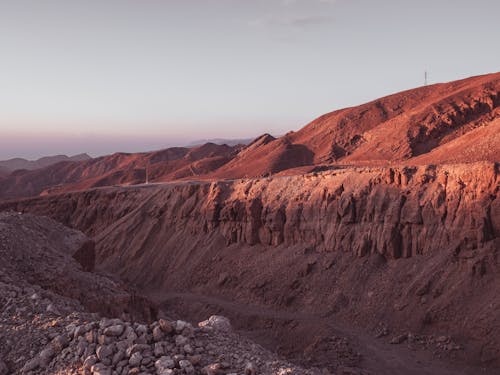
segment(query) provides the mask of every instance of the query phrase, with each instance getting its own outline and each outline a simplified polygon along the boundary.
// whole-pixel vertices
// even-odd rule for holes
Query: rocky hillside
[[[422,87],[388,96],[362,105],[325,114],[298,131],[289,133],[275,140],[268,138],[257,147],[238,155],[230,162],[215,172],[215,176],[230,178],[271,174],[302,166],[341,164],[356,165],[384,165],[388,163],[425,164],[430,159],[432,163],[467,162],[486,160],[498,161],[500,146],[497,137],[488,143],[489,148],[475,146],[475,136],[482,134],[497,135],[499,122],[494,120],[500,118],[500,72],[448,83]],[[454,148],[475,150],[468,153],[449,154],[447,146],[450,142],[454,142]],[[417,158],[433,152],[431,158]],[[475,135],[469,135],[474,130]]]
[[[65,155],[60,155],[45,157],[35,160],[29,160],[22,158],[15,158],[7,160],[0,161],[0,168],[10,172],[17,170],[33,170],[47,167],[51,165],[56,164],[63,161],[85,161],[91,159],[90,155],[84,154],[80,154],[69,157]]]
[[[77,367],[85,372],[131,374],[152,372],[173,374],[288,373],[314,367],[336,374],[476,375],[498,373],[500,366],[500,288],[499,111],[500,73],[406,91],[359,106],[326,114],[302,129],[277,138],[265,134],[244,147],[210,144],[189,148],[173,148],[150,153],[113,155],[82,162],[65,162],[35,171],[18,171],[0,179],[0,198],[34,197],[0,202],[0,210],[13,212],[0,217],[0,256],[8,261],[0,263],[0,296],[6,309],[1,318],[7,340],[0,340],[0,348],[9,368],[19,372],[24,365],[40,371]],[[242,338],[169,319],[158,321],[157,312],[196,322],[215,314],[229,317],[237,331],[302,367],[291,366]],[[35,320],[51,304],[56,307],[63,327],[31,348],[27,340],[17,353],[11,338],[22,327],[34,327],[40,336],[53,317]],[[210,340],[230,357],[208,348]],[[50,302],[39,304],[33,290]],[[60,224],[30,215],[47,215]],[[155,184],[143,184],[147,177]]]
[[[319,369],[305,370],[284,361],[234,332],[228,319],[220,316],[214,316],[195,327],[185,321],[168,319],[162,311],[158,315],[154,305],[138,295],[116,279],[101,273],[92,273],[94,250],[92,243],[82,233],[65,227],[49,219],[15,212],[0,213],[0,343],[0,374],[140,374],[221,374],[225,373],[266,374],[286,373],[309,374],[319,373]]]
[[[339,169],[296,176],[202,183],[189,182],[145,187],[113,188],[70,193],[3,204],[0,208],[46,214],[70,226],[81,229],[96,240],[97,258],[100,265],[152,294],[158,303],[168,305],[171,300],[199,300],[190,304],[178,304],[178,311],[196,318],[209,305],[216,306],[246,329],[261,329],[269,320],[247,316],[251,310],[231,306],[227,301],[274,311],[270,331],[279,338],[281,354],[310,358],[311,363],[321,363],[321,358],[335,358],[339,346],[322,344],[334,331],[324,328],[335,321],[378,335],[383,342],[401,342],[418,337],[424,347],[438,345],[435,354],[473,365],[499,366],[500,353],[500,323],[495,312],[500,306],[496,291],[499,284],[500,206],[498,199],[498,163],[478,163],[447,166],[393,167],[380,168],[366,167]],[[308,318],[297,322],[294,331],[288,330],[289,318],[299,311]],[[218,297],[204,303],[203,296]]]
[[[279,173],[291,175],[336,165],[418,165],[486,161],[499,162],[500,72],[447,83],[422,87],[388,96],[359,106],[340,110],[323,115],[297,132],[290,132],[280,138],[264,135],[247,145],[228,146],[211,143],[190,148],[172,148],[155,152],[132,154],[119,153],[91,160],[74,163],[60,163],[37,171],[20,171],[0,181],[0,199],[17,198],[57,192],[64,192],[120,184],[140,184],[146,180],[146,169],[150,181],[159,182],[179,180],[206,180],[262,177]]]
[[[0,181],[0,198],[14,198],[66,191],[82,190],[94,187],[109,186],[119,184],[140,184],[145,182],[147,173],[150,181],[174,180],[206,174],[216,169],[229,160],[238,147],[231,147],[224,145],[207,144],[191,148],[171,148],[155,152],[135,154],[118,153],[111,155],[80,162],[63,162],[44,168],[31,171],[22,170],[14,172],[6,178]]]

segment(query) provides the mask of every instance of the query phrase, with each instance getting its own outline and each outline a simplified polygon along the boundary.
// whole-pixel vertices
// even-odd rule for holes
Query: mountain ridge
[[[500,111],[500,72],[450,82],[421,87],[386,96],[364,104],[327,113],[317,118],[298,131],[291,131],[280,137],[273,137],[266,133],[246,145],[231,145],[210,143],[191,147],[175,147],[157,151],[138,153],[117,153],[89,160],[69,163],[64,161],[33,171],[17,171],[9,176],[0,177],[0,200],[114,185],[132,185],[147,182],[165,182],[181,180],[208,180],[250,178],[274,175],[290,175],[346,165],[363,166],[443,164],[486,161],[497,163],[500,159],[500,138],[498,134]]]
[[[92,159],[87,153],[82,153],[73,156],[61,155],[46,156],[35,160],[30,160],[23,158],[13,158],[5,160],[0,161],[0,168],[10,172],[17,170],[33,170],[43,168],[58,163],[62,161],[82,161]]]

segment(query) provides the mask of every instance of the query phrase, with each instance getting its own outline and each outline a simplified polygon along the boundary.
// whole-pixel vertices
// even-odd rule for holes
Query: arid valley
[[[500,72],[417,88],[323,115],[301,129],[276,137],[265,134],[246,144],[231,145],[211,143],[139,153],[116,153],[100,157],[54,158],[46,164],[0,164],[0,373],[165,374],[416,374],[498,374],[500,370],[500,204],[499,191],[500,153]]]

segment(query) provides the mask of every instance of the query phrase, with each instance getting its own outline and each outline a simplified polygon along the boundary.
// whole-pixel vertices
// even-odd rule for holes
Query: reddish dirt
[[[495,118],[500,116],[499,109],[500,73],[446,83],[423,87],[382,98],[364,105],[324,115],[296,133],[289,135],[293,142],[303,144],[314,152],[316,163],[338,161],[344,163],[368,162],[373,163],[379,161],[384,162],[405,161],[439,147],[477,127],[486,126]],[[443,163],[448,161],[444,158],[434,163]],[[410,159],[406,164],[412,164]]]
[[[210,311],[227,313],[237,321],[236,326],[275,351],[306,364],[317,363],[341,373],[363,373],[454,374],[498,373],[500,365],[500,297],[500,273],[499,126],[500,73],[402,92],[364,105],[326,114],[300,130],[276,139],[266,134],[246,147],[206,145],[191,149],[177,148],[142,154],[117,154],[87,162],[56,165],[40,171],[16,173],[0,182],[3,197],[37,195],[42,186],[57,194],[0,203],[0,209],[47,215],[94,238],[99,269],[110,271],[151,296],[162,305],[194,319]],[[132,185],[143,181],[146,164],[154,185]]]
[[[490,75],[475,77],[460,81],[423,87],[399,93],[359,106],[337,111],[321,116],[299,131],[289,133],[277,140],[269,142],[243,153],[216,172],[214,176],[229,178],[249,176],[259,176],[284,171],[304,165],[353,164],[383,165],[389,163],[403,162],[410,165],[421,161],[412,159],[433,151],[432,163],[456,162],[454,156],[439,150],[455,139],[454,147],[465,148],[473,147],[474,137],[464,136],[476,128],[489,128],[500,115],[500,73]],[[458,161],[497,160],[496,155],[477,147],[473,160],[465,156]],[[293,149],[294,158],[289,158],[286,153]],[[493,147],[498,150],[498,141]],[[492,129],[490,134],[496,133]]]
[[[0,181],[0,198],[17,198],[27,196],[45,195],[59,192],[81,190],[96,187],[120,184],[136,184],[145,182],[147,167],[150,181],[160,181],[178,179],[208,174],[228,161],[231,156],[238,150],[239,146],[231,147],[224,145],[207,144],[191,148],[172,148],[155,152],[134,154],[116,153],[111,155],[80,162],[61,162],[48,167],[31,171],[23,170],[15,171],[9,176]]]
[[[173,148],[149,153],[129,154],[119,153],[88,161],[59,163],[46,168],[33,171],[19,171],[0,181],[0,199],[24,197],[50,193],[71,191],[120,184],[136,184],[144,182],[147,166],[150,181],[161,182],[185,179],[211,180],[218,179],[250,178],[278,174],[294,175],[300,169],[310,171],[315,168],[339,165],[385,165],[389,164],[412,165],[436,164],[481,161],[498,161],[498,119],[500,115],[500,72],[447,83],[423,87],[391,95],[360,106],[340,110],[321,116],[297,132],[291,132],[277,139],[267,134],[260,137],[246,147],[208,144],[191,148]]]
[[[489,370],[483,367],[465,365],[461,363],[453,364],[433,353],[431,348],[436,344],[428,342],[423,346],[416,341],[407,342],[402,345],[391,345],[369,334],[330,317],[315,313],[289,312],[240,303],[202,294],[182,293],[153,293],[149,296],[158,302],[165,308],[174,308],[181,314],[195,321],[205,314],[226,314],[238,329],[248,337],[266,347],[272,348],[296,363],[330,369],[343,375],[342,369],[349,369],[346,374],[370,374],[451,375],[462,374],[466,375],[487,374],[496,374],[497,370]]]
[[[425,164],[435,163],[444,160],[450,163],[454,163],[473,162],[483,160],[491,160],[500,161],[500,118],[497,118],[486,126],[482,126],[475,129],[458,138],[452,140],[440,147],[413,159],[414,163]]]
[[[68,228],[48,218],[14,212],[1,212],[0,217],[0,336],[0,374],[41,374],[120,374],[139,373],[150,374],[165,373],[160,365],[172,358],[177,359],[168,366],[174,367],[177,374],[206,374],[203,368],[217,364],[225,369],[225,373],[246,373],[250,367],[263,375],[291,372],[298,375],[323,375],[319,368],[305,369],[282,359],[234,331],[229,320],[220,316],[212,316],[194,327],[185,321],[166,320],[167,311],[157,311],[162,320],[156,321],[156,307],[151,311],[153,304],[147,298],[140,298],[114,277],[101,272],[92,274],[94,249],[93,243],[80,232]]]
[[[473,367],[472,374],[482,366],[492,370],[500,365],[500,323],[495,312],[500,306],[497,292],[500,284],[498,254],[500,247],[500,206],[497,198],[499,165],[483,163],[436,167],[350,168],[296,176],[204,183],[187,182],[134,187],[108,188],[7,203],[0,207],[49,215],[94,237],[100,266],[119,275],[129,283],[147,291],[206,295],[258,309],[269,309],[277,314],[290,314],[290,321],[249,317],[238,326],[252,331],[265,343],[271,331],[276,339],[267,343],[285,355],[311,362],[325,360],[334,368],[352,364],[350,354],[338,359],[339,343],[324,343],[331,334],[322,325],[294,323],[302,313],[320,317],[350,337],[346,353],[370,352],[371,342],[351,340],[360,331],[375,337],[382,326],[389,334],[376,340],[391,358],[398,358],[399,349],[392,349],[391,340],[409,332],[416,338],[408,350],[428,353],[434,359]],[[374,371],[376,360],[368,357],[364,366]],[[203,301],[190,314],[205,311]]]
[[[88,273],[94,269],[94,243],[80,232],[68,228],[48,218],[13,212],[0,212],[0,255],[2,260],[1,273],[17,281],[36,285],[42,289],[61,296],[79,301],[88,311],[101,313],[107,315],[121,315],[126,314],[130,317],[138,319],[155,319],[157,307],[138,295],[136,291],[132,290],[116,278],[112,279],[107,275],[96,273]]]

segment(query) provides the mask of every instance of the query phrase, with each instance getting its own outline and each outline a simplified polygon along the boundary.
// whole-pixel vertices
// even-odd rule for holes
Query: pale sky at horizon
[[[461,0],[384,1],[364,0],[82,0],[0,0],[0,159],[88,152],[94,156],[119,151],[143,151],[188,143],[198,139],[254,137],[266,132],[277,135],[300,128],[315,118],[329,111],[363,103],[388,94],[423,85],[424,70],[428,70],[430,84],[499,71],[500,59],[498,16],[500,12],[500,0],[465,1]]]

